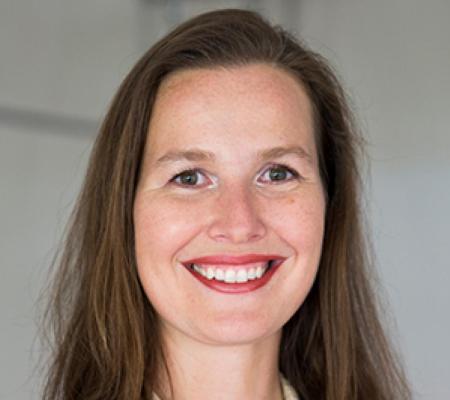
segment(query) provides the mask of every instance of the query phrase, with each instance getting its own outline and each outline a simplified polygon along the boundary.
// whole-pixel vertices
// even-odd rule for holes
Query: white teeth
[[[209,280],[215,279],[219,281],[223,281],[227,283],[236,283],[234,282],[243,283],[252,280],[261,278],[267,268],[267,264],[263,265],[265,266],[252,267],[248,269],[240,268],[239,270],[231,269],[214,268],[212,267],[204,268],[195,264],[192,264],[193,269],[197,272],[204,277]]]
[[[223,281],[224,281],[225,277],[224,271],[222,269],[218,268],[215,271],[215,276],[214,276],[216,280]]]
[[[212,267],[208,267],[207,272],[207,279],[211,280],[212,278],[213,280],[214,274],[215,276],[214,269]]]
[[[260,278],[263,274],[264,271],[262,267],[258,266],[256,269],[256,278]]]
[[[243,282],[247,282],[248,278],[247,273],[244,269],[240,269],[237,271],[236,278],[236,282],[242,283]]]
[[[255,267],[254,269],[253,267],[248,270],[247,275],[249,280],[252,280],[256,278],[256,272]]]
[[[236,282],[236,274],[234,270],[230,269],[227,269],[225,273],[225,282],[229,283],[233,283]]]
[[[201,273],[202,270],[203,269],[195,264],[194,264],[192,265],[194,270],[200,273]]]

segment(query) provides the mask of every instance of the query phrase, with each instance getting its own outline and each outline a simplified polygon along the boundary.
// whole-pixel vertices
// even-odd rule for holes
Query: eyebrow
[[[186,160],[191,161],[214,161],[216,158],[214,153],[199,149],[193,148],[193,149],[182,151],[173,150],[169,151],[161,157],[156,160],[156,165],[160,166],[167,163]],[[275,147],[257,152],[257,156],[258,160],[263,161],[272,158],[277,158],[282,156],[291,154],[305,160],[312,165],[313,161],[312,156],[301,146],[295,145],[297,146],[281,147]]]

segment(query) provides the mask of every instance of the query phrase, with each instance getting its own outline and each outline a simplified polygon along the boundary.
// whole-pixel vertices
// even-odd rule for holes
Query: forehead
[[[273,106],[281,106],[286,109],[295,104],[295,107],[309,107],[309,99],[300,81],[290,74],[280,68],[265,64],[253,64],[244,66],[204,68],[177,71],[164,79],[159,88],[156,102],[154,108],[154,114],[160,113],[162,105],[182,105],[188,101],[210,100],[232,94],[236,95],[243,94],[250,100],[261,96],[270,97]]]
[[[313,130],[312,111],[310,101],[300,82],[294,77],[279,68],[266,64],[254,64],[243,66],[194,69],[178,71],[166,78],[160,86],[155,102],[149,127],[149,140],[153,146],[189,138],[207,140],[208,135],[216,135],[216,139],[234,135],[251,140],[270,134],[280,137],[284,135],[300,134],[305,139],[311,139]]]

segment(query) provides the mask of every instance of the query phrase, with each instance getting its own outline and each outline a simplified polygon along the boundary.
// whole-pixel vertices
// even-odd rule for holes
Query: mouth
[[[239,257],[240,263],[236,263],[236,258],[231,259],[227,256],[221,256],[192,260],[183,264],[189,272],[196,280],[209,289],[213,291],[228,295],[244,295],[262,288],[268,284],[279,269],[285,258],[274,258],[265,256],[251,257],[247,257],[243,263],[243,257]],[[219,259],[222,264],[216,264]],[[214,265],[206,261],[210,262],[214,261]]]
[[[194,263],[185,264],[190,271],[203,277],[208,280],[213,280],[228,283],[244,283],[249,281],[261,279],[265,274],[269,273],[274,266],[279,264],[284,260],[278,259],[270,259],[264,263],[262,262],[240,265],[220,265],[222,266]]]

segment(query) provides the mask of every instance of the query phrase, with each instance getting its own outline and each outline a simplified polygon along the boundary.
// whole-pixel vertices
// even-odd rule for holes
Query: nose
[[[262,220],[256,199],[254,198],[254,194],[250,193],[248,189],[240,187],[227,188],[214,199],[214,205],[211,210],[213,214],[208,233],[210,237],[217,241],[227,241],[235,244],[258,240],[266,235],[266,227]]]

